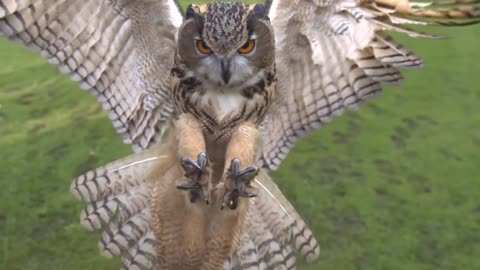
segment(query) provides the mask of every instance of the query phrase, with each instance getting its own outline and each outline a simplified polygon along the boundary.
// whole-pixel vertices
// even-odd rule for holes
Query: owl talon
[[[209,175],[207,165],[207,158],[206,154],[202,152],[197,156],[197,163],[190,158],[184,156],[181,160],[181,165],[184,170],[185,175],[188,179],[185,180],[176,186],[178,190],[183,190],[190,191],[190,200],[193,204],[202,194],[204,200],[206,204],[209,204],[209,196],[210,192],[209,181]]]
[[[253,179],[258,175],[259,168],[255,166],[251,166],[244,169],[245,170],[240,170],[240,159],[232,159],[231,166],[227,174],[225,182],[225,187],[226,191],[223,197],[223,202],[221,207],[222,211],[226,206],[233,210],[237,208],[238,204],[238,198],[241,197],[251,198],[257,196],[257,194],[253,192],[248,191],[248,188],[251,188],[250,184]]]
[[[200,185],[197,183],[190,181],[186,180],[176,186],[178,188],[176,189],[185,190],[195,190],[200,188]]]
[[[188,177],[196,173],[204,173],[204,169],[206,165],[207,161],[206,154],[202,152],[202,153],[199,154],[197,158],[199,160],[196,162],[192,160],[193,159],[187,157],[183,157],[181,160],[181,164],[185,172],[185,176]]]

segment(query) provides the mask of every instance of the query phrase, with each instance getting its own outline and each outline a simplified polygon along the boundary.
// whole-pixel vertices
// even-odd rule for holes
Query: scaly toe
[[[182,190],[195,190],[201,187],[200,186],[198,183],[197,183],[190,180],[185,180],[176,186],[176,188]]]
[[[185,172],[185,176],[189,176],[195,173],[204,173],[203,169],[200,164],[187,157],[183,157],[181,160],[181,165]]]
[[[209,204],[209,195],[207,190],[202,185],[202,177],[206,177],[205,176],[208,170],[206,169],[207,165],[207,158],[206,154],[202,152],[197,156],[197,162],[188,157],[183,157],[180,162],[182,167],[184,170],[186,179],[182,182],[176,186],[177,189],[190,191],[190,200],[192,203],[196,201],[202,195],[206,204]]]
[[[251,198],[257,196],[256,193],[248,191],[248,188],[252,180],[257,176],[259,172],[259,168],[255,166],[250,166],[244,169],[245,170],[240,170],[240,159],[232,159],[231,166],[226,178],[225,181],[231,181],[225,186],[227,187],[223,198],[223,202],[221,208],[222,210],[226,206],[233,210],[237,208],[238,204],[238,198],[241,197]]]

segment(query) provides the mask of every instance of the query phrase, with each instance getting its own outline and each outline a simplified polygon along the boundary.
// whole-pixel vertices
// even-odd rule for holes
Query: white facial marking
[[[238,55],[237,55],[232,58],[232,60],[230,64],[230,69],[232,73],[231,78],[229,82],[230,85],[234,85],[243,84],[241,83],[252,76],[254,71],[250,64],[248,59],[242,56]]]
[[[222,59],[224,67],[226,62],[224,58],[219,57],[213,53],[201,59],[196,67],[193,71],[196,78],[202,81],[202,86],[206,91],[201,97],[201,106],[212,108],[216,118],[222,120],[227,116],[240,110],[246,100],[241,91],[247,87],[255,84],[264,78],[265,72],[256,68],[254,63],[249,60],[248,56],[254,53],[246,54],[235,52],[228,57],[228,62],[229,70],[231,74],[230,78],[226,84],[222,75]],[[252,34],[249,38],[256,40],[258,35]],[[195,35],[194,39],[200,38]]]
[[[225,84],[221,75],[222,73],[220,60],[213,54],[201,60],[195,72],[205,85],[207,89],[223,89],[230,92],[240,89],[246,86],[248,81],[251,81],[252,77],[258,79],[258,71],[257,74],[247,58],[241,55],[237,54],[231,57],[230,66],[231,76],[228,84]]]

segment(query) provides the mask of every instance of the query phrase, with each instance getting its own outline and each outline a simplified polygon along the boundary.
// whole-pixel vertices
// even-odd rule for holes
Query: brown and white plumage
[[[96,96],[103,108],[109,111],[109,116],[118,132],[122,135],[124,142],[133,144],[134,149],[143,149],[158,141],[166,126],[171,110],[168,92],[170,87],[168,78],[175,48],[175,33],[184,19],[175,1],[141,1],[127,0],[123,1],[103,0],[75,1],[69,0],[15,1],[0,1],[0,34],[33,50],[37,50],[53,64],[59,65],[61,71],[67,74],[74,80],[79,82],[81,87]]]
[[[175,150],[168,144],[158,145],[80,176],[72,184],[71,189],[74,194],[89,204],[81,214],[81,223],[87,228],[93,230],[104,230],[99,245],[101,253],[107,257],[122,256],[123,269],[136,269],[131,265],[148,266],[157,266],[157,247],[167,245],[173,250],[172,246],[184,247],[180,244],[172,245],[172,239],[184,234],[179,231],[186,224],[197,225],[199,218],[191,215],[185,215],[183,208],[171,203],[182,203],[183,197],[176,193],[174,182],[181,177],[181,169],[173,157]],[[313,235],[301,218],[271,179],[265,172],[261,172],[255,183],[259,193],[253,204],[245,229],[232,256],[222,263],[229,266],[225,269],[274,269],[274,265],[295,265],[295,250],[309,261],[315,259],[319,252],[319,247]],[[159,240],[153,232],[156,224],[151,222],[152,210],[170,218],[154,219],[165,223],[162,228],[170,233],[162,233]],[[166,169],[176,177],[165,177],[159,182],[156,175],[163,175]],[[211,209],[221,214],[219,208],[212,205]],[[161,203],[152,203],[152,199],[161,201]],[[184,263],[186,257],[179,254]],[[159,194],[152,197],[151,192]],[[179,219],[177,223],[172,220]]]
[[[391,31],[403,33],[413,37],[436,38],[438,37],[407,28],[407,24],[449,26],[466,25],[478,22],[470,19],[480,17],[480,13],[477,0],[463,0],[441,1],[431,3],[413,2],[406,0],[315,0],[311,1],[295,0],[268,0],[267,4],[271,21],[276,35],[276,58],[278,82],[278,98],[263,123],[263,146],[260,162],[265,168],[276,169],[298,139],[330,122],[333,117],[341,114],[345,109],[358,108],[364,100],[378,96],[381,92],[382,84],[400,84],[403,79],[398,69],[420,68],[424,62],[411,51],[394,41],[385,31]]]
[[[406,28],[405,24],[451,26],[469,24],[458,19],[479,17],[476,0],[454,0],[431,4],[411,3],[406,0],[267,0],[270,22],[275,34],[276,98],[266,114],[258,118],[262,133],[257,163],[267,169],[277,168],[295,142],[307,133],[321,127],[347,108],[357,108],[363,101],[380,93],[382,84],[398,84],[403,80],[398,68],[419,68],[424,63],[414,53],[398,44],[383,31],[390,30],[416,37],[435,38],[430,35]],[[198,217],[199,225],[218,225],[203,217],[243,223],[238,229],[227,226],[219,226],[219,236],[234,234],[224,240],[232,245],[223,247],[230,256],[224,260],[217,257],[225,252],[209,246],[186,251],[180,249],[189,245],[174,239],[186,233],[180,229],[193,214],[179,215],[178,211],[193,210],[173,188],[181,174],[174,143],[156,146],[82,175],[72,183],[72,192],[88,205],[81,215],[81,223],[90,230],[104,230],[98,247],[106,257],[122,256],[123,269],[162,269],[165,257],[175,269],[197,267],[235,269],[295,269],[295,250],[309,261],[319,257],[319,247],[311,232],[265,171],[261,171],[253,184],[259,192],[246,214],[231,217],[217,209],[200,208],[203,212]],[[175,0],[87,0],[52,0],[22,1],[0,0],[0,35],[36,50],[91,92],[110,113],[110,118],[126,143],[131,143],[136,150],[145,149],[160,141],[174,108],[181,108],[185,103],[175,104],[170,91],[170,76],[176,49],[176,37],[184,19]],[[228,53],[228,43],[208,44],[222,53]],[[196,234],[189,238],[193,242],[204,235]],[[206,32],[205,36],[217,36],[218,32]],[[212,240],[218,235],[205,233]],[[177,223],[169,223],[168,218],[177,219]],[[182,255],[190,255],[184,262]],[[227,110],[221,118],[232,112]]]
[[[104,166],[79,177],[72,182],[71,189],[75,196],[89,204],[81,214],[81,224],[89,230],[104,230],[99,245],[100,252],[107,257],[122,256],[123,269],[131,269],[130,264],[154,264],[156,241],[150,224],[151,214],[149,206],[153,185],[149,180],[150,171],[164,156],[159,156],[159,147],[157,146]]]

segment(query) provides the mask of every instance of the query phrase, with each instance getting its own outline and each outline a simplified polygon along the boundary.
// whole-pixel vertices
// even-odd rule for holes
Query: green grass
[[[392,269],[399,270],[480,269],[480,153],[480,64],[480,26],[466,28],[435,31],[455,38],[438,41],[401,39],[426,59],[427,67],[422,70],[405,73],[407,82],[401,87],[387,89],[382,97],[365,105],[360,111],[347,113],[320,131],[308,136],[297,145],[274,177],[279,185],[313,230],[322,247],[321,257],[316,264],[304,265],[299,269]],[[12,270],[55,269],[118,269],[119,262],[99,257],[97,247],[98,234],[87,232],[77,222],[82,205],[69,192],[70,181],[77,175],[130,153],[130,148],[123,143],[94,99],[36,54],[1,39],[0,44],[0,269]]]

